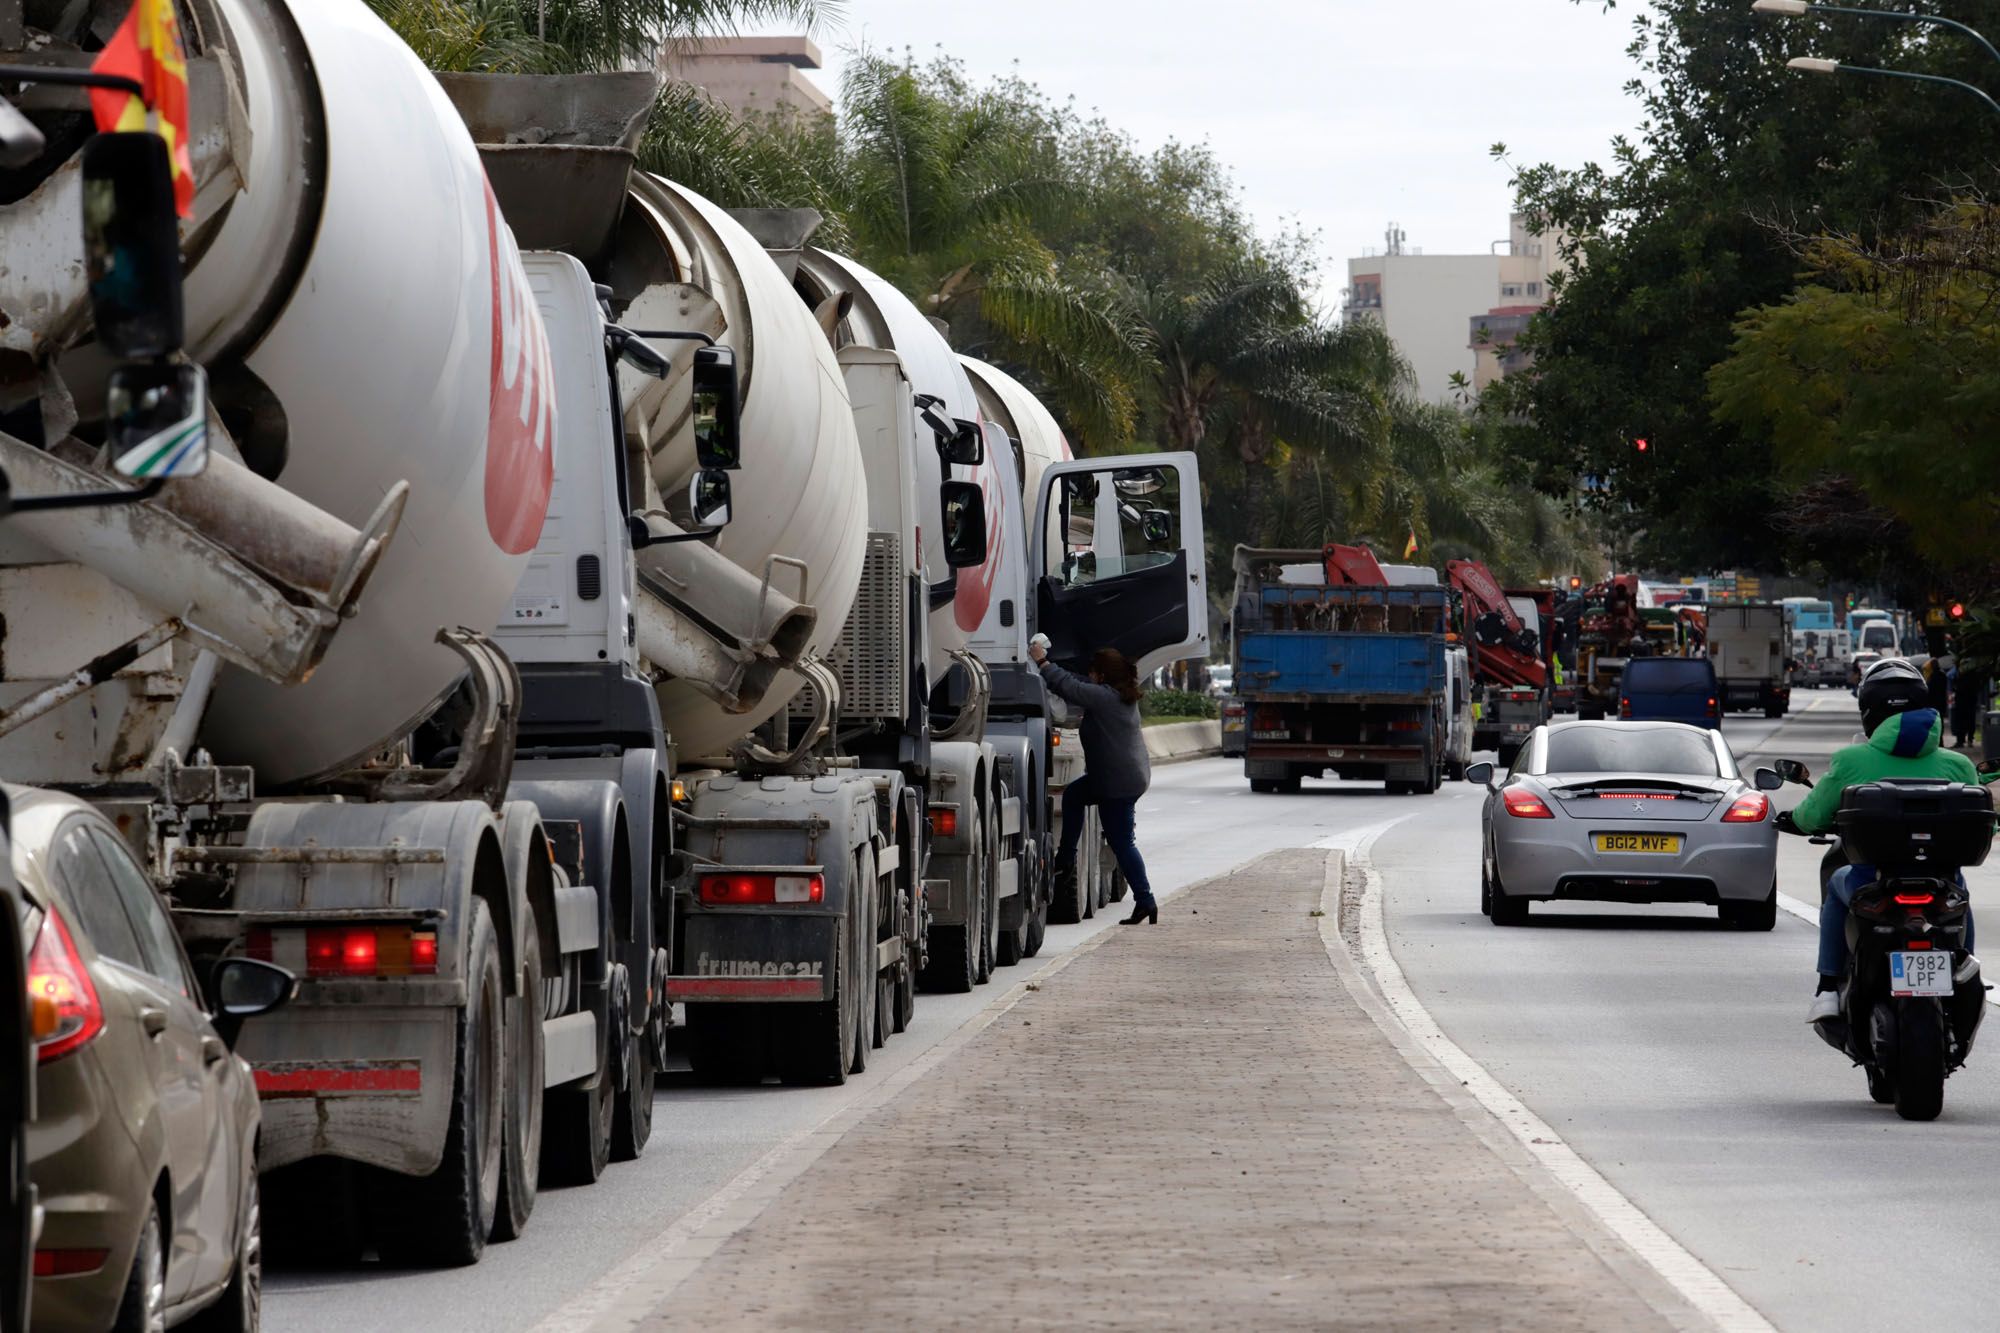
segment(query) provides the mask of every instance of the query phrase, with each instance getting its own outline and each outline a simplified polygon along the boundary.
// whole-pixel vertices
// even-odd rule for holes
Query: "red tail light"
[[[958,812],[955,807],[933,806],[929,808],[929,819],[932,833],[936,836],[949,838],[957,836]]]
[[[708,905],[744,905],[818,903],[824,901],[824,880],[822,875],[783,875],[771,873],[738,872],[702,875],[699,885],[699,900]]]
[[[72,1276],[93,1273],[101,1269],[108,1257],[108,1249],[36,1249],[33,1259],[33,1276],[39,1278]]]
[[[1527,789],[1518,787],[1510,787],[1503,791],[1503,802],[1508,813],[1515,818],[1552,819],[1554,814],[1543,800]]]
[[[1738,797],[1721,818],[1724,823],[1748,823],[1764,821],[1768,817],[1770,804],[1768,799],[1762,792],[1751,792]]]
[[[435,974],[439,960],[436,933],[404,926],[361,925],[294,928],[255,927],[247,933],[246,952],[252,958],[278,963],[310,978],[368,978]]]
[[[1620,718],[1629,720],[1632,716],[1632,705],[1630,699],[1621,699],[1620,704]]]
[[[1893,895],[1893,901],[1898,905],[1908,907],[1928,906],[1934,902],[1934,895],[1930,893]]]
[[[1716,698],[1711,697],[1706,700],[1707,716],[1712,718],[1717,716],[1718,702]]]
[[[28,959],[27,994],[36,1011],[35,1039],[38,1063],[47,1063],[83,1047],[104,1029],[104,1013],[93,983],[77,951],[69,931],[60,914],[51,907],[41,926]]]
[[[1420,721],[1392,721],[1387,728],[1392,732],[1409,733],[1422,731],[1424,724]]]

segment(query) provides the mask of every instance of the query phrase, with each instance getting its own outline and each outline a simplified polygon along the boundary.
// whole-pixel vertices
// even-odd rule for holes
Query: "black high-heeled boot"
[[[1132,913],[1129,917],[1122,919],[1120,924],[1127,925],[1138,924],[1142,922],[1156,925],[1158,917],[1158,907],[1156,901],[1149,906],[1141,906],[1135,902]]]

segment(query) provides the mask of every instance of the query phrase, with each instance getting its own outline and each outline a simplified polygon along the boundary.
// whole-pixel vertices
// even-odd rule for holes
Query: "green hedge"
[[[1153,689],[1143,692],[1140,704],[1142,717],[1178,717],[1211,719],[1219,716],[1218,701],[1203,693],[1170,689]]]

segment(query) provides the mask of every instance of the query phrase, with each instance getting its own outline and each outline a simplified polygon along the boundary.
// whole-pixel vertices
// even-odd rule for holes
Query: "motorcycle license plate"
[[[1889,954],[1891,969],[1891,995],[1899,997],[1921,996],[1944,997],[1953,994],[1951,953],[1944,951],[1899,951]]]
[[[1595,835],[1596,851],[1609,853],[1677,854],[1681,849],[1681,835],[1610,833]]]

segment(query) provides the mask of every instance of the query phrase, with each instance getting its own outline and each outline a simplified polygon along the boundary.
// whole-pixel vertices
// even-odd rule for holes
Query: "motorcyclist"
[[[1982,780],[1967,756],[1942,747],[1942,717],[1930,703],[1928,681],[1914,665],[1903,658],[1885,658],[1870,667],[1856,689],[1866,740],[1835,752],[1825,776],[1799,806],[1777,818],[1780,829],[1811,834],[1831,831],[1846,788],[1853,785],[1891,779],[1939,779],[1972,785]],[[1828,881],[1820,914],[1819,975],[1807,1022],[1816,1022],[1839,1015],[1838,988],[1849,961],[1845,925],[1853,894],[1874,880],[1873,867],[1849,864],[1836,870]],[[1965,941],[1969,956],[1954,978],[1962,984],[1978,973],[1978,960],[1971,956],[1974,923],[1968,910]]]

